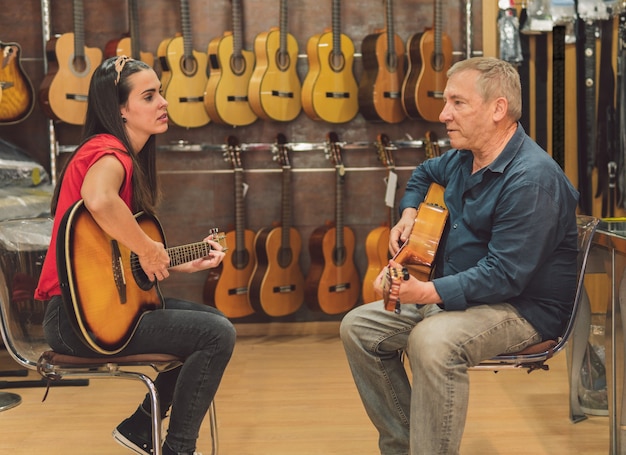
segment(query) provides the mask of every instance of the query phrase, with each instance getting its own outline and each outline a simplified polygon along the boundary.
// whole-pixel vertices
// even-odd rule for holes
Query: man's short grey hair
[[[450,77],[454,74],[470,70],[478,71],[480,74],[477,81],[477,89],[484,101],[490,101],[503,96],[508,102],[508,114],[515,122],[521,118],[522,110],[521,83],[519,74],[515,67],[509,63],[500,59],[489,57],[474,57],[468,59],[462,60],[454,64],[447,72],[447,76]]]

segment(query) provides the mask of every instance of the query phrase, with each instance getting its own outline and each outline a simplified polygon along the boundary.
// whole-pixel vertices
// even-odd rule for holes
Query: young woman
[[[90,85],[83,141],[68,161],[60,176],[51,204],[54,223],[50,251],[54,251],[61,217],[77,201],[82,199],[87,210],[101,229],[137,255],[140,265],[148,278],[159,281],[167,278],[170,259],[163,244],[153,240],[141,229],[134,216],[140,210],[152,215],[159,200],[155,160],[155,135],[168,130],[167,102],[160,93],[161,83],[154,70],[142,62],[122,56],[108,59],[95,71]],[[171,408],[169,426],[163,446],[163,454],[194,454],[202,421],[214,397],[233,350],[236,336],[234,328],[227,318],[215,308],[166,297],[163,308],[144,313],[130,341],[120,354],[161,352],[180,356],[186,359],[181,367],[158,375],[155,382],[160,397],[162,417]],[[44,329],[47,342],[56,352],[82,356],[98,356],[75,334],[62,302],[55,254],[47,254],[35,297],[47,302]],[[115,440],[139,454],[152,454],[150,402],[147,396],[134,414],[122,422],[113,432]],[[222,247],[209,236],[203,240],[213,247],[207,256],[169,269],[190,273],[218,266],[224,257]]]

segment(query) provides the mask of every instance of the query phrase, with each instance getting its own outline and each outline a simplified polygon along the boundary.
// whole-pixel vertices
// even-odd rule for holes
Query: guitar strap
[[[592,214],[592,174],[594,166],[594,147],[595,111],[595,25],[580,18],[578,0],[574,0],[577,16],[575,21],[576,51],[576,70],[577,112],[578,172],[578,184],[580,195],[579,203],[582,213],[587,214]]]
[[[601,90],[599,91],[597,113],[596,162],[598,170],[598,179],[596,197],[602,196],[602,217],[614,216],[614,201],[616,182],[616,156],[615,137],[616,133],[615,122],[614,92],[615,88],[613,68],[612,64],[613,60],[612,48],[613,40],[613,18],[600,21],[601,42],[599,80]]]
[[[553,96],[552,111],[553,115],[552,120],[552,156],[562,169],[565,167],[564,159],[565,139],[565,43],[566,27],[563,25],[556,25],[553,29],[553,75],[552,86]]]
[[[522,60],[518,68],[518,71],[520,75],[522,94],[522,114],[520,120],[520,122],[528,134],[530,132],[530,113],[531,109],[530,102],[530,75],[529,66],[530,56],[529,35],[520,32],[520,41],[522,56]],[[519,27],[521,31],[528,20],[528,15],[527,8],[523,7],[520,12]]]
[[[536,46],[535,55],[535,141],[545,150],[547,150],[547,87],[548,65],[547,51],[548,43],[547,34],[543,33],[535,35],[535,42]]]

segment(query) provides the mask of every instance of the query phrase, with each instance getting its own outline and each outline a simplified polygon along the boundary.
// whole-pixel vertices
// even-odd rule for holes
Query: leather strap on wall
[[[552,90],[553,97],[552,106],[552,155],[556,162],[563,168],[565,167],[565,72],[565,45],[566,27],[563,25],[556,25],[553,29],[553,67]]]

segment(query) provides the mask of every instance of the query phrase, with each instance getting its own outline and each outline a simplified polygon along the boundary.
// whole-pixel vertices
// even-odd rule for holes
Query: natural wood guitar
[[[255,238],[256,266],[250,284],[249,294],[252,307],[259,313],[275,317],[288,315],[297,311],[302,305],[304,301],[304,287],[305,279],[300,267],[299,261],[302,242],[299,231],[292,226],[291,192],[291,165],[289,157],[289,148],[284,134],[278,134],[273,152],[282,167],[282,213],[280,226],[272,228],[264,228],[258,231]]]
[[[232,0],[233,30],[225,32],[222,37],[216,38],[210,41],[207,49],[210,72],[205,91],[206,93],[204,102],[205,108],[209,116],[213,122],[235,126],[244,126],[253,123],[257,118],[249,103],[248,94],[248,89],[255,64],[255,58],[254,53],[243,49],[243,33],[241,0]]]
[[[164,302],[157,282],[150,281],[143,271],[135,254],[123,245],[114,240],[101,229],[80,200],[69,209],[61,221],[56,248],[59,278],[65,304],[73,326],[88,347],[100,354],[116,354],[127,346],[140,320],[148,311],[163,308]],[[205,241],[166,249],[172,267],[207,256],[211,250],[211,245]],[[136,219],[143,231],[154,240],[166,244],[163,231],[157,219],[142,212],[136,215]]]
[[[345,169],[341,157],[342,147],[335,132],[329,132],[327,139],[327,153],[335,166],[336,187],[335,192],[335,222],[316,228],[309,239],[309,249],[311,264],[306,279],[305,299],[310,308],[316,311],[322,311],[329,314],[338,314],[349,310],[356,304],[360,293],[360,279],[354,260],[355,237],[352,229],[344,225],[343,216],[343,187],[345,179]]]
[[[379,299],[374,289],[374,282],[379,273],[388,264],[389,258],[389,241],[390,227],[395,225],[396,221],[396,210],[395,205],[388,206],[388,220],[384,225],[376,227],[368,233],[365,242],[365,249],[367,260],[367,266],[362,285],[362,299],[364,303],[369,303]],[[376,144],[378,158],[388,170],[387,185],[388,185],[392,175],[395,171],[395,164],[393,159],[392,148],[387,134],[380,134],[377,139]],[[389,188],[386,188],[386,195]]]
[[[45,113],[52,119],[75,125],[84,125],[87,108],[87,100],[89,85],[93,74],[102,61],[102,51],[97,48],[87,48],[85,44],[84,21],[84,12],[82,0],[73,0],[74,32],[62,34],[59,38],[51,38],[46,45],[46,52],[48,64],[48,72],[42,82],[39,92],[39,102]]]
[[[404,45],[400,37],[394,32],[393,17],[393,5],[392,0],[386,0],[386,27],[384,31],[367,35],[364,39],[361,46],[363,69],[363,73],[359,83],[359,94],[358,99],[360,112],[367,121],[383,121],[389,123],[398,123],[406,118],[402,103],[402,86],[405,75],[405,54]]]
[[[404,110],[410,118],[420,118],[430,122],[437,122],[444,105],[443,94],[447,80],[447,71],[451,67],[453,47],[450,37],[442,31],[443,21],[441,6],[441,0],[435,0],[434,7],[434,29],[427,29],[423,32],[414,34],[407,41],[408,69],[402,88],[402,97]]]
[[[119,39],[109,41],[105,47],[104,54],[106,58],[123,55],[129,56],[136,60],[140,60],[152,67],[154,66],[154,55],[150,52],[141,52],[139,18],[137,0],[128,0],[129,28],[129,33]]]
[[[288,0],[280,0],[280,26],[259,34],[255,39],[254,46],[254,52],[256,59],[256,65],[250,80],[248,93],[250,105],[255,114],[263,119],[280,121],[284,122],[294,120],[301,111],[301,84],[297,72],[298,44],[294,36],[288,32]]]
[[[448,212],[444,198],[444,187],[435,183],[432,183],[423,202],[419,206],[415,221],[409,238],[391,260],[407,270],[411,275],[422,281],[430,280],[434,271],[435,259],[448,217]],[[406,274],[393,267],[388,267],[383,282],[383,294],[386,310],[399,312],[400,307],[399,294],[399,286],[402,280],[407,280]]]
[[[355,48],[352,40],[346,35],[341,32],[341,5],[340,0],[333,0],[332,7],[332,30],[312,36],[307,42],[307,52],[309,69],[302,86],[302,106],[306,114],[313,120],[320,120],[332,123],[344,123],[353,119],[358,114],[358,85],[353,72],[354,54]]]
[[[157,51],[162,70],[161,82],[163,89],[163,94],[168,103],[168,117],[176,125],[187,128],[201,127],[209,123],[210,119],[204,107],[204,93],[207,81],[206,69],[207,65],[207,55],[203,53],[193,50],[191,23],[188,0],[180,0],[182,36],[178,35],[172,38],[161,41]]]
[[[0,51],[1,55],[0,72],[0,125],[9,125],[21,122],[27,118],[31,113],[34,107],[35,94],[33,86],[30,80],[26,74],[21,64],[21,46],[15,42],[4,42],[0,41]]]
[[[225,158],[232,164],[234,175],[235,209],[235,229],[226,232],[226,244],[231,248],[230,253],[223,259],[219,276],[210,273],[204,287],[203,295],[205,304],[214,306],[223,312],[228,318],[240,318],[254,314],[254,309],[249,302],[249,282],[255,269],[256,257],[254,247],[255,232],[246,228],[245,206],[244,199],[244,180],[240,145],[238,139],[234,136],[228,136]]]

